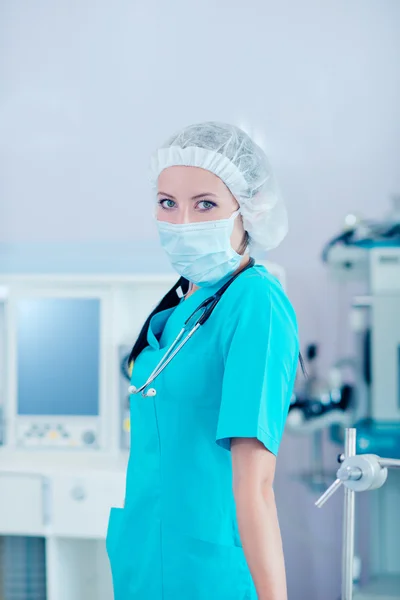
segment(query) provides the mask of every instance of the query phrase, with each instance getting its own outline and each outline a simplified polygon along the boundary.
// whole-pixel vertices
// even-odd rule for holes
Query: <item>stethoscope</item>
[[[149,386],[162,372],[183,347],[200,327],[205,324],[210,317],[224,293],[237,277],[244,272],[254,266],[255,260],[251,258],[245,267],[244,267],[230,279],[212,296],[203,301],[193,312],[185,322],[178,335],[162,357],[144,384],[138,388],[133,385],[129,387],[129,394],[137,394],[141,393],[143,397],[152,397],[156,396],[156,391],[153,387],[146,391]],[[187,331],[188,327],[196,314],[202,312],[188,333]]]

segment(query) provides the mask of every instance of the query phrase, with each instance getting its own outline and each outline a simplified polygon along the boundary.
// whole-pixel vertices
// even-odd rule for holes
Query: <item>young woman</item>
[[[153,181],[157,196],[156,219],[162,245],[180,278],[147,320],[132,350],[131,449],[127,473],[125,508],[111,510],[107,541],[116,600],[287,600],[283,551],[273,489],[276,458],[288,411],[298,363],[299,349],[295,314],[279,282],[248,256],[249,246],[266,250],[278,245],[288,231],[286,213],[264,153],[241,129],[220,123],[205,123],[186,128],[158,150],[152,160]],[[224,286],[224,291],[206,323],[200,327],[153,381],[140,391],[194,310]],[[203,312],[199,310],[189,322],[189,330]]]

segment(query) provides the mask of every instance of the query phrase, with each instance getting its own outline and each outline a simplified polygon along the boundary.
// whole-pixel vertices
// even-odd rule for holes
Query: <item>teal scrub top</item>
[[[131,396],[131,446],[127,472],[125,507],[111,509],[107,538],[107,549],[111,566],[115,600],[257,600],[256,592],[240,541],[232,484],[232,467],[230,445],[232,438],[256,438],[276,456],[281,441],[297,370],[299,347],[295,313],[279,282],[264,267],[257,265],[238,276],[222,297],[209,320],[195,334],[151,385],[157,392],[155,397]],[[148,345],[135,361],[131,383],[138,387],[144,383],[194,309],[220,287],[220,283],[214,286],[200,289],[174,307],[156,314],[151,320],[148,332]]]

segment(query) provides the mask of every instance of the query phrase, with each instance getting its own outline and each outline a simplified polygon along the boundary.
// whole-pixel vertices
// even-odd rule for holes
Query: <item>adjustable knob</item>
[[[82,435],[82,439],[85,445],[92,445],[94,444],[96,440],[96,436],[94,432],[90,430],[86,430]]]
[[[372,455],[357,455],[344,458],[341,466],[337,472],[337,479],[315,503],[318,508],[321,508],[325,503],[339,488],[343,484],[349,489],[356,492],[366,491],[380,488],[386,481],[388,472],[387,469],[381,466],[379,457]]]

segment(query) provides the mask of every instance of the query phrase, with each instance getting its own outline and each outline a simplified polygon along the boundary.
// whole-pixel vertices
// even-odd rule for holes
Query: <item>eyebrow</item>
[[[194,196],[190,199],[195,200],[196,200],[203,197],[212,197],[216,198],[218,197],[214,194],[209,192],[205,192],[205,193],[198,194]],[[176,200],[177,199],[173,196],[164,192],[160,191],[159,193],[158,191],[158,196],[164,196],[174,200]]]

